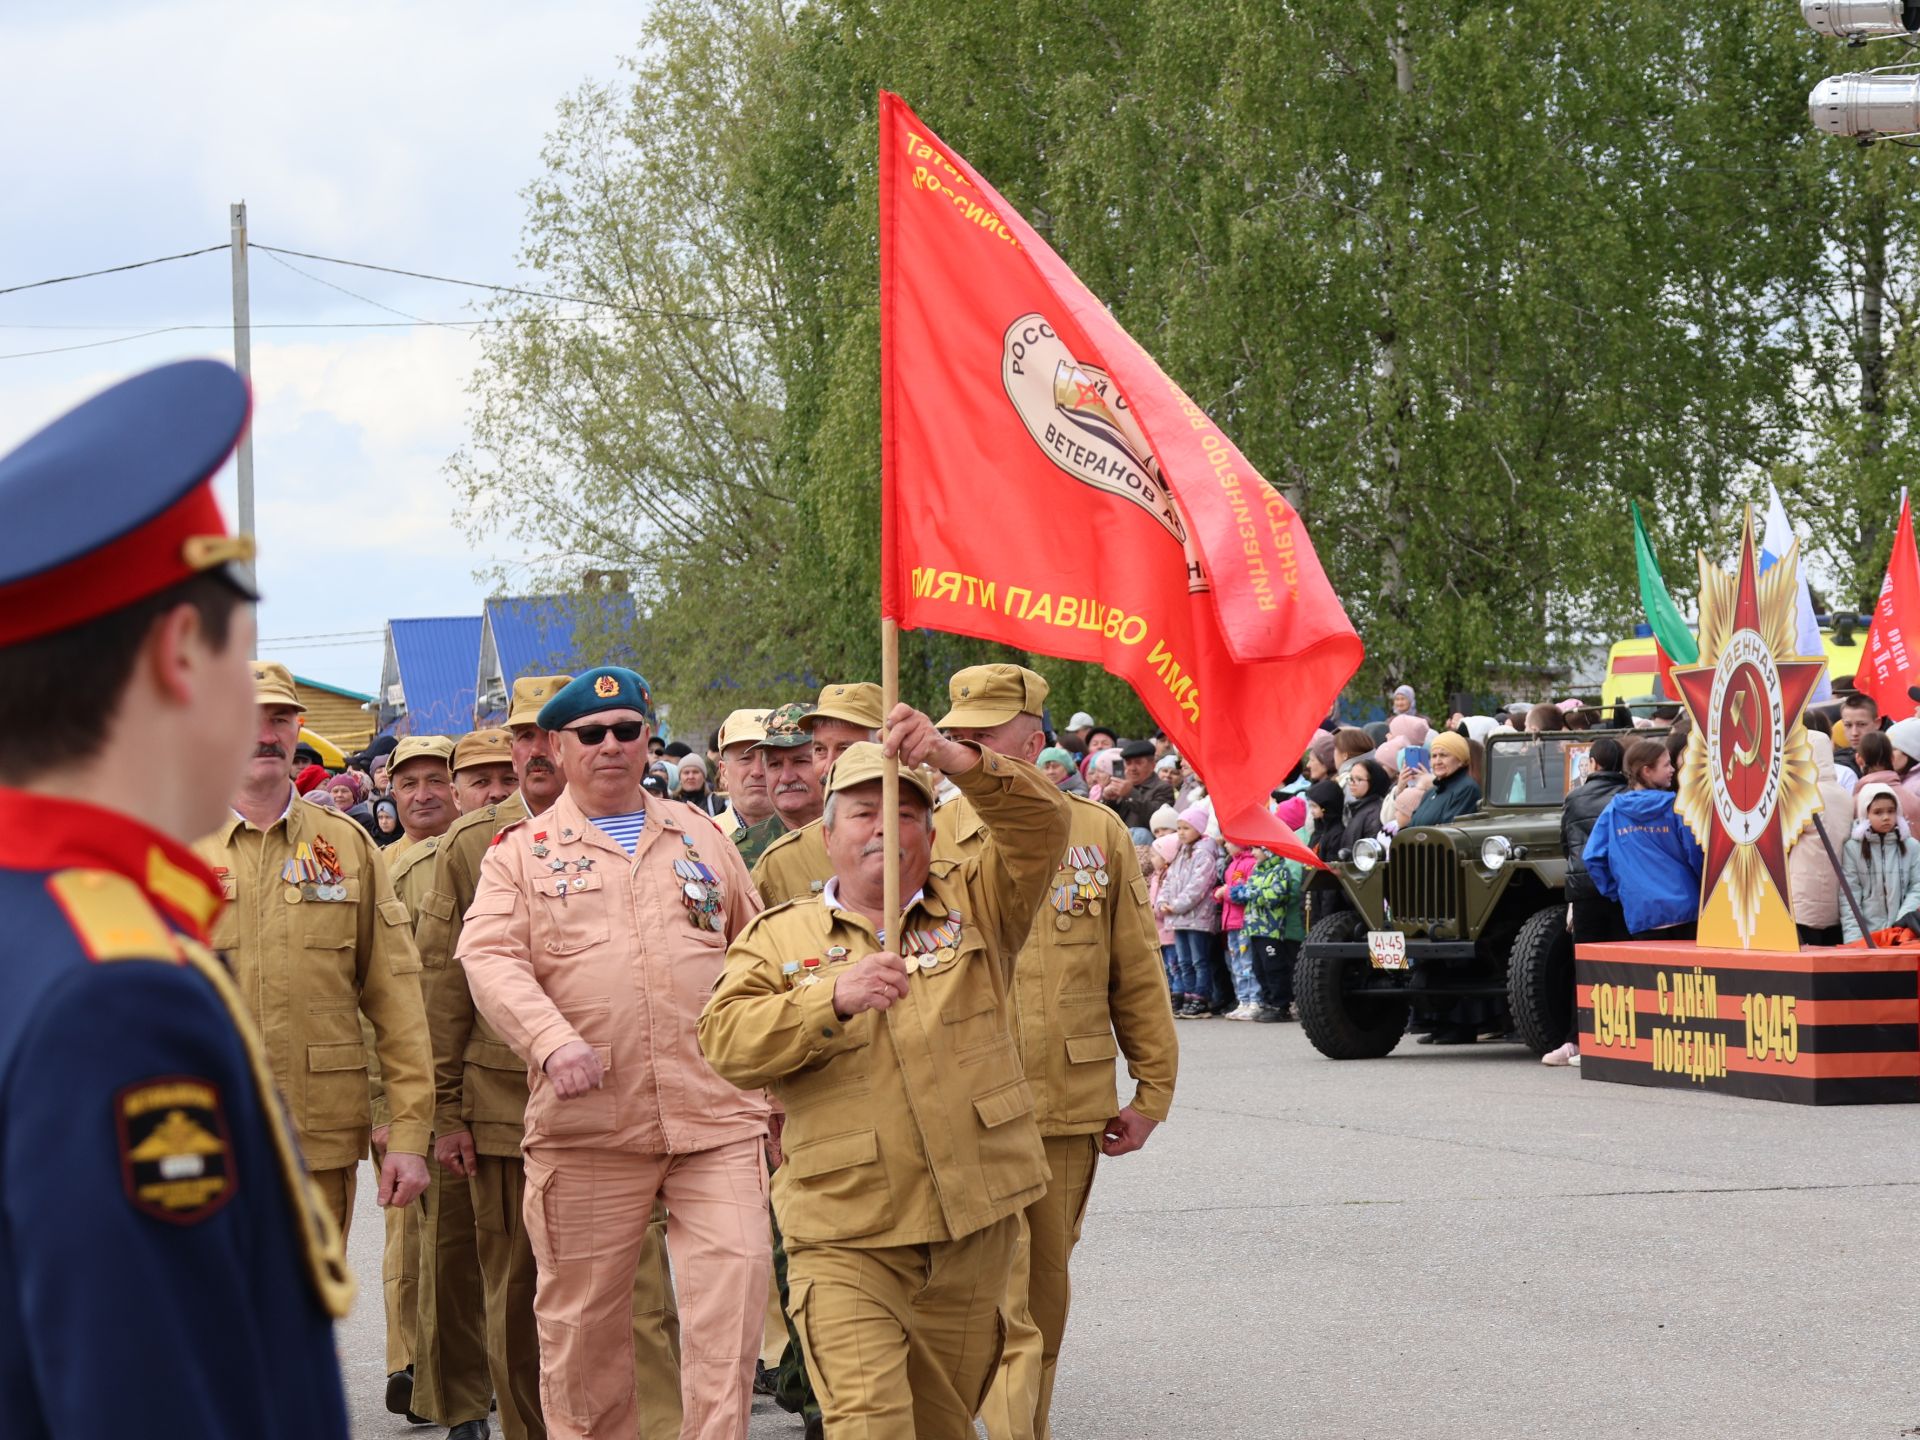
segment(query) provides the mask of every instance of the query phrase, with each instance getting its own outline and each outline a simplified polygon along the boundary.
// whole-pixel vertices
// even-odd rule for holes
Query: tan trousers
[[[1003,1359],[980,1416],[990,1440],[1050,1440],[1049,1416],[1057,1364],[1070,1304],[1069,1260],[1080,1235],[1099,1154],[1097,1134],[1044,1138],[1051,1179],[1047,1193],[1018,1217],[1020,1230],[1005,1308],[1007,1336]]]
[[[524,1218],[525,1172],[521,1159],[479,1155],[471,1182],[478,1262],[485,1289],[487,1353],[503,1440],[546,1440],[540,1400],[540,1353],[534,1310],[536,1266]],[[633,1284],[632,1329],[641,1440],[678,1440],[682,1419],[679,1374],[679,1323],[667,1253],[665,1208],[655,1204]]]
[[[358,1169],[357,1165],[311,1172],[311,1178],[324,1202],[334,1217],[344,1243],[347,1238],[354,1207]]]
[[[789,1301],[830,1440],[974,1440],[973,1421],[998,1366],[1004,1334],[1001,1316],[1020,1219],[1010,1216],[960,1240],[868,1249],[788,1244]]]
[[[391,1374],[415,1363],[419,1310],[421,1227],[421,1207],[417,1205],[390,1207],[382,1211],[384,1230],[382,1277],[386,1327],[386,1371]]]
[[[429,1157],[430,1184],[420,1203],[407,1209],[417,1231],[417,1321],[410,1357],[416,1367],[412,1410],[447,1427],[487,1417],[493,1390],[488,1361],[484,1291],[477,1256],[473,1200],[468,1180],[448,1170]]]
[[[640,1154],[583,1148],[543,1147],[526,1155],[525,1221],[538,1269],[534,1309],[540,1337],[542,1406],[549,1434],[569,1440],[634,1434],[639,1423],[635,1366],[628,1362],[636,1323],[633,1289],[656,1199],[667,1205],[667,1238],[689,1296],[681,1311],[682,1440],[739,1440],[745,1436],[771,1251],[763,1143],[757,1137],[690,1154]]]
[[[786,1314],[781,1304],[778,1284],[776,1279],[770,1279],[763,1325],[763,1336],[759,1358],[762,1365],[770,1371],[779,1366],[788,1342]]]

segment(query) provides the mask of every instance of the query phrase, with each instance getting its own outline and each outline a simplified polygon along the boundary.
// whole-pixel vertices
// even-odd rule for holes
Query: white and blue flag
[[[1795,537],[1776,487],[1769,481],[1770,500],[1759,557],[1759,569],[1762,574],[1784,558]],[[1826,653],[1811,596],[1803,550],[1800,559],[1798,581],[1796,643],[1798,654],[1825,659]],[[1810,704],[1831,700],[1833,696],[1830,674],[1824,671],[1810,699]]]

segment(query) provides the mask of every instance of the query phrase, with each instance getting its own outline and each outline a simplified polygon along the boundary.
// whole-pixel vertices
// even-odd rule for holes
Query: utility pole
[[[230,220],[235,368],[251,389],[250,322],[246,206],[244,201],[230,205]],[[252,438],[250,425],[242,435],[237,450],[238,514],[238,532],[251,538],[255,532]]]

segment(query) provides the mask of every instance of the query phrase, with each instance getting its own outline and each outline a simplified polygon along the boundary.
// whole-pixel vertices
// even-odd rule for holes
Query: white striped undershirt
[[[616,815],[600,817],[589,817],[592,824],[601,830],[622,847],[630,856],[635,853],[639,837],[644,827],[647,813],[643,810]]]

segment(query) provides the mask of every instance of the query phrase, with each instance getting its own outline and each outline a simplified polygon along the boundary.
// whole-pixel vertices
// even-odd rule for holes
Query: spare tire
[[[1566,1043],[1574,1018],[1573,941],[1567,927],[1566,905],[1562,904],[1537,911],[1524,923],[1515,938],[1508,959],[1507,975],[1510,1012],[1515,1028],[1526,1045],[1537,1055],[1544,1055]]]
[[[1351,943],[1364,937],[1365,921],[1356,912],[1346,911],[1322,917],[1307,932],[1295,967],[1294,994],[1301,1027],[1315,1048],[1327,1057],[1339,1060],[1385,1057],[1397,1046],[1407,1027],[1409,1002],[1356,997],[1350,992],[1371,983],[1375,972],[1365,957],[1337,958],[1324,951],[1327,944]]]

